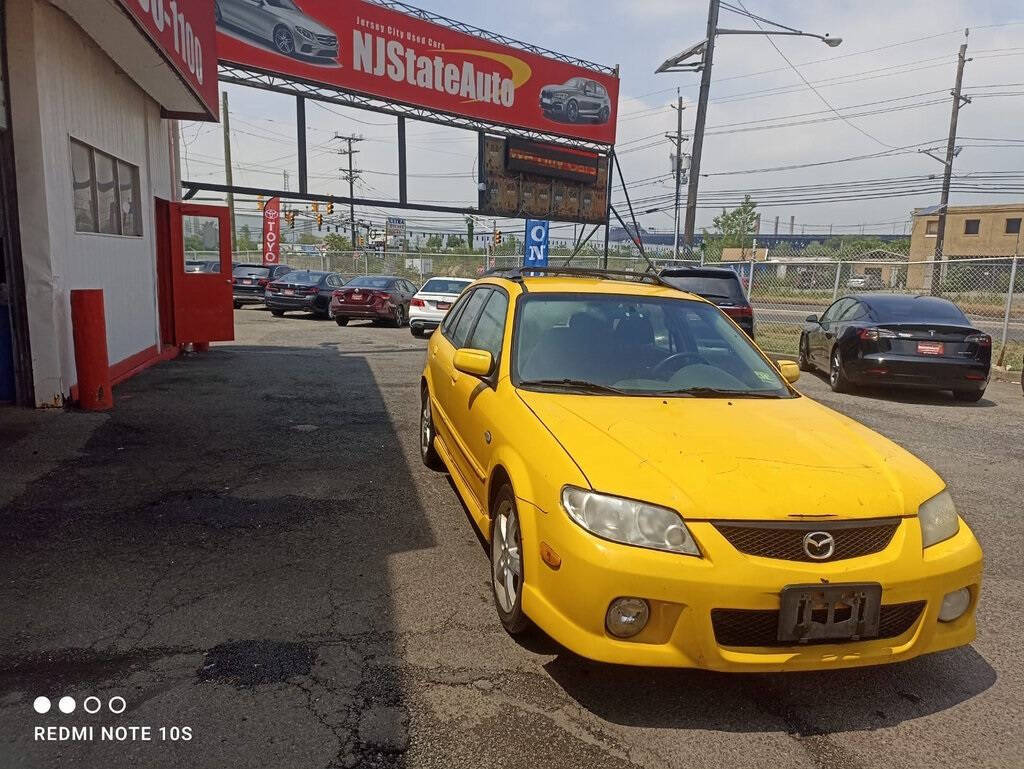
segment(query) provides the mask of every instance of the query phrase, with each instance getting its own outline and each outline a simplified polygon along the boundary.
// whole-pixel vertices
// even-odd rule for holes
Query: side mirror
[[[491,373],[494,363],[491,353],[483,350],[468,348],[457,349],[454,355],[453,364],[458,371],[477,377],[486,377]]]
[[[817,314],[811,314],[806,317],[805,321],[808,323],[818,323],[819,320]]]
[[[776,364],[785,381],[791,384],[795,383],[800,378],[800,370],[796,362],[785,360],[777,360]]]

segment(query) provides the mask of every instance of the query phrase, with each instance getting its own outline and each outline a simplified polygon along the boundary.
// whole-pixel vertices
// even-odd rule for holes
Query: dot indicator
[[[49,712],[51,705],[50,699],[44,696],[40,696],[34,699],[33,706],[37,713],[42,714]]]
[[[76,709],[76,702],[74,698],[70,696],[63,696],[59,701],[58,706],[60,711],[65,714],[70,714]]]

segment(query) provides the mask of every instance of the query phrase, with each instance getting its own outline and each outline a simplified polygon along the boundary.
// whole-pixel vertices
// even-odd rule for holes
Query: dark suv
[[[292,271],[292,268],[286,265],[237,264],[233,268],[232,276],[233,302],[234,309],[239,309],[245,304],[263,303],[265,290],[268,283]]]
[[[540,106],[546,116],[559,118],[571,123],[592,119],[599,123],[605,123],[609,120],[611,103],[605,87],[596,81],[581,77],[575,77],[560,85],[546,85],[541,92]]]
[[[684,268],[665,268],[659,275],[667,282],[681,290],[698,295],[715,304],[724,312],[753,339],[754,335],[753,309],[746,296],[737,273],[727,268]]]

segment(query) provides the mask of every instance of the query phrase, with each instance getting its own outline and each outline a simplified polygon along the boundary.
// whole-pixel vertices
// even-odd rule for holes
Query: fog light
[[[961,617],[968,609],[970,602],[970,593],[967,588],[963,588],[949,593],[943,598],[939,614],[939,620],[945,622],[951,622]]]
[[[642,631],[648,622],[650,612],[648,603],[643,599],[631,597],[616,598],[610,605],[606,617],[606,627],[609,633],[620,638],[629,638],[636,635]]]

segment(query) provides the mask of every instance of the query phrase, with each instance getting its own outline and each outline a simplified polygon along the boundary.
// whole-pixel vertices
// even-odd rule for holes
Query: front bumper
[[[985,390],[989,380],[990,366],[977,360],[959,360],[951,358],[916,356],[886,353],[874,353],[843,362],[844,371],[851,382],[862,385],[885,384],[927,389],[969,390]]]
[[[525,551],[527,580],[523,593],[524,612],[553,638],[579,655],[603,662],[645,666],[702,668],[726,672],[755,672],[821,670],[888,663],[967,644],[975,638],[975,611],[981,583],[982,550],[964,522],[956,536],[923,552],[917,518],[905,518],[887,548],[880,553],[828,563],[805,563],[756,557],[740,553],[709,523],[688,523],[705,556],[701,558],[650,551],[607,542],[563,522],[534,508],[534,515],[520,515],[525,543],[544,541],[563,558],[558,571],[542,562],[535,546]],[[925,605],[907,630],[891,638],[784,646],[728,646],[717,642],[711,614],[714,609],[779,610],[779,592],[787,585],[815,583],[825,580],[830,584],[869,582],[882,583],[882,607],[923,601]],[[647,599],[652,617],[642,633],[626,641],[611,637],[603,627],[609,602],[624,595]],[[965,586],[971,590],[971,605],[963,616],[948,624],[936,620],[943,596]],[[543,533],[535,528],[540,521]]]

